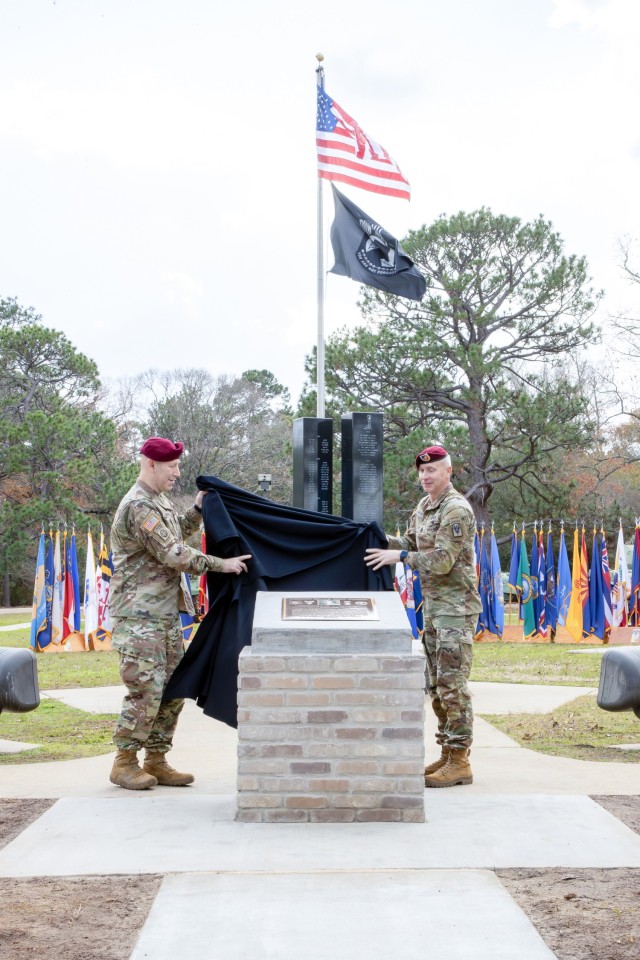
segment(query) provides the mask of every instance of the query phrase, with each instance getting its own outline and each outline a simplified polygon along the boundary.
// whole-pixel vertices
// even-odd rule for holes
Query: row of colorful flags
[[[63,533],[50,531],[47,543],[44,530],[40,533],[36,565],[31,624],[30,646],[33,651],[43,651],[52,644],[70,651],[72,637],[81,637],[87,651],[111,638],[109,606],[110,583],[113,572],[113,562],[102,531],[100,535],[98,558],[96,563],[91,532],[88,530],[84,588],[84,595],[81,600],[75,531],[69,534],[66,528]]]
[[[535,524],[528,550],[524,526],[520,534],[515,527],[512,533],[508,588],[518,604],[518,615],[523,627],[523,639],[552,640],[559,626],[565,627],[575,642],[591,639],[607,642],[613,627],[640,626],[640,522],[635,525],[630,572],[628,565],[622,524],[617,535],[614,567],[610,569],[605,532],[594,530],[589,554],[585,529],[576,527],[573,536],[573,559],[570,567],[564,527],[561,527],[557,558],[554,551],[551,527],[546,532]],[[475,542],[476,577],[482,608],[476,627],[476,640],[486,634],[502,639],[505,624],[504,585],[494,528],[487,537],[483,528],[476,533]],[[419,637],[423,629],[423,599],[419,573],[399,562],[395,571],[395,586],[403,601],[414,637]]]
[[[84,588],[84,595],[81,601],[75,530],[70,535],[65,528],[63,533],[50,531],[47,543],[44,530],[40,534],[36,566],[31,624],[30,647],[36,652],[41,652],[53,644],[67,651],[72,650],[71,637],[81,638],[83,649],[104,649],[112,634],[109,604],[111,580],[113,573],[113,559],[101,530],[97,563],[95,557],[92,536],[88,530]],[[185,644],[191,640],[197,624],[209,609],[206,574],[199,578],[195,617],[181,611],[180,618]],[[206,552],[205,537],[202,533],[202,550]],[[190,589],[189,582],[183,572],[182,576]],[[73,649],[77,650],[79,645],[73,643]]]
[[[529,559],[524,529],[520,537],[513,527],[508,587],[516,594],[525,639],[538,637],[545,639],[563,625],[576,642],[591,638],[608,641],[612,628],[640,624],[640,527],[636,524],[632,550],[632,568],[629,574],[622,524],[618,530],[614,566],[610,568],[605,531],[593,529],[590,556],[585,528],[573,530],[572,564],[570,568],[564,530],[561,528],[557,562],[554,558],[551,529],[547,531],[546,548],[543,529],[534,529],[531,541],[531,555]]]

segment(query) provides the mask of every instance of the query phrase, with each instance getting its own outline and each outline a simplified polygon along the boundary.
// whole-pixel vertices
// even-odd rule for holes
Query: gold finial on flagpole
[[[320,64],[321,63],[324,61],[324,55],[321,53],[317,53],[316,56],[316,58]]]

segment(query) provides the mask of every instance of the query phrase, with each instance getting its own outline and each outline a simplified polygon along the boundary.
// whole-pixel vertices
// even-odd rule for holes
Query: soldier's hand
[[[203,500],[206,495],[208,491],[204,491],[200,490],[195,497],[194,506],[200,510],[202,509]]]
[[[365,564],[369,567],[376,571],[383,566],[396,563],[400,561],[400,551],[396,549],[367,548],[365,552]]]
[[[237,575],[243,572],[247,572],[247,566],[244,561],[251,559],[251,555],[241,555],[241,556],[225,559],[223,561],[223,573],[228,573]]]

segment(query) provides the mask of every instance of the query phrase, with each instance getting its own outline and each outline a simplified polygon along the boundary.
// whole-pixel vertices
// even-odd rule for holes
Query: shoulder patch
[[[142,529],[150,533],[153,531],[160,521],[160,519],[155,513],[150,513],[146,520],[142,525]]]
[[[461,538],[463,535],[462,523],[458,520],[453,520],[451,523],[452,536],[456,538]]]

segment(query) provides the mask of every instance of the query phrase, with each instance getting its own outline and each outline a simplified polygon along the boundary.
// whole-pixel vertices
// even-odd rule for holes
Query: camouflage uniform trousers
[[[119,750],[139,750],[144,747],[149,751],[165,753],[170,749],[179,716],[185,701],[179,698],[162,703],[162,695],[167,682],[183,655],[183,636],[178,614],[167,617],[145,618],[115,618],[112,623],[112,646],[118,650],[120,658],[120,676],[127,690],[112,740]]]
[[[437,743],[456,749],[470,748],[472,740],[473,711],[467,682],[470,674],[473,652],[473,640],[477,616],[470,617],[447,618],[449,624],[436,626],[431,619],[425,619],[423,639],[427,662],[427,688],[433,709],[438,721]]]

